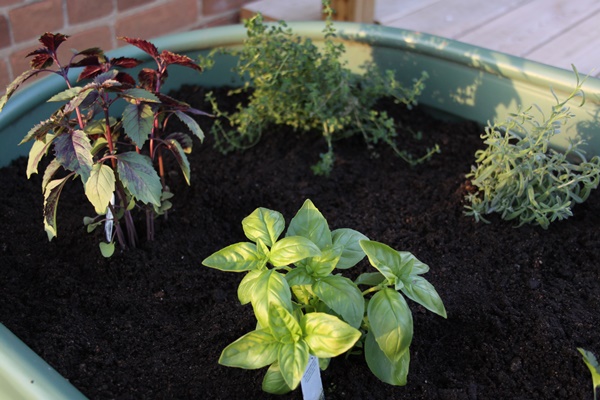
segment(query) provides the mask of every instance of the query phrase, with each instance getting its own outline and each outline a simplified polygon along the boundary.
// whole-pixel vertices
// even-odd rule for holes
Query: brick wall
[[[127,36],[148,39],[170,33],[239,22],[239,8],[252,0],[0,0],[0,94],[15,77],[28,68],[28,61],[23,56],[40,46],[37,38],[44,32],[58,32],[72,36],[64,46],[66,51],[72,48],[80,50],[90,47],[100,47],[107,51],[123,45],[116,37]]]

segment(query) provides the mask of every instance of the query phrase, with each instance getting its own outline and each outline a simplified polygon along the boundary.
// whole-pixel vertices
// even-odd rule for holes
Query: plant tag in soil
[[[113,215],[110,207],[107,207],[106,215],[105,230],[106,242],[111,243],[112,241],[112,236],[114,224],[114,217]],[[115,202],[115,197],[113,192],[113,194],[110,202],[112,206]]]
[[[301,380],[301,387],[303,396],[303,400],[324,400],[324,393],[321,378],[318,358],[312,355],[310,355],[309,361],[304,374]]]

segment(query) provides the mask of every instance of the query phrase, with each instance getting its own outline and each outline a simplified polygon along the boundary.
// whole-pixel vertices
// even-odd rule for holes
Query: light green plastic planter
[[[365,62],[374,62],[383,69],[395,69],[399,79],[408,83],[423,71],[428,71],[427,88],[419,102],[442,114],[485,124],[494,118],[503,119],[520,105],[527,106],[536,104],[546,111],[555,104],[550,88],[562,99],[570,93],[575,84],[574,72],[567,71],[427,34],[373,25],[338,23],[338,36],[346,45],[346,57],[351,68],[358,71]],[[71,399],[84,398],[81,394],[0,324],[0,398],[60,398]],[[46,99],[65,88],[64,82],[54,76],[36,82],[13,97],[0,115],[0,166],[4,166],[17,157],[28,153],[29,146],[16,146],[33,125],[48,117],[57,105],[43,103]],[[565,149],[569,139],[583,138],[588,142],[587,155],[600,155],[600,128],[599,124],[600,80],[590,77],[584,85],[587,101],[583,107],[571,106],[575,117],[553,144],[557,149]],[[159,49],[166,49],[194,57],[216,47],[233,47],[241,44],[246,34],[243,26],[237,25],[171,35],[152,40]],[[214,69],[201,74],[184,68],[172,67],[166,89],[175,89],[186,83],[213,86],[237,83],[229,70],[236,60],[222,55]],[[316,43],[322,42],[323,22],[289,23],[296,34],[311,38]],[[114,57],[125,55],[147,60],[147,56],[139,50],[129,46],[110,53]],[[73,81],[78,71],[72,71]]]

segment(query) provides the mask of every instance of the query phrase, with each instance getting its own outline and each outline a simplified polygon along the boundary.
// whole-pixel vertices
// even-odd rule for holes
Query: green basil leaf
[[[356,286],[357,285],[376,286],[383,283],[387,279],[379,272],[370,272],[361,274],[355,281]]]
[[[342,246],[342,253],[337,265],[336,268],[341,269],[347,269],[353,267],[365,257],[365,254],[360,245],[360,240],[369,240],[366,236],[359,232],[348,228],[333,230],[332,235],[333,246]]]
[[[334,316],[326,313],[313,312],[307,314],[302,318],[300,323],[304,336],[304,340],[308,345],[312,354],[319,358],[328,358],[335,357],[351,349],[360,337],[361,335],[360,331]]]
[[[271,249],[269,260],[273,266],[278,267],[289,265],[297,262],[306,258],[320,255],[321,253],[318,247],[310,240],[301,236],[289,236],[275,242]]]
[[[226,347],[223,351],[218,361],[222,365],[247,369],[256,369],[261,368],[270,364],[277,360],[279,344],[268,329],[260,329],[248,333],[238,339]]]
[[[299,341],[302,336],[302,331],[298,322],[289,311],[275,304],[269,307],[269,326],[274,337],[281,343],[290,343]]]
[[[372,332],[368,332],[365,341],[365,358],[369,368],[377,378],[386,383],[397,386],[404,386],[407,382],[407,376],[409,371],[410,357],[410,350],[407,348],[398,360],[395,363],[389,360],[380,348]]]
[[[325,218],[310,200],[306,200],[300,209],[290,222],[286,236],[301,236],[309,239],[318,246],[319,249],[323,249],[327,246],[331,246],[332,242],[331,232]]]
[[[582,354],[584,361],[591,373],[592,377],[594,392],[594,396],[598,387],[600,387],[600,366],[594,354],[582,348],[578,348],[578,351]]]
[[[389,246],[379,242],[362,240],[364,241],[360,241],[360,246],[366,254],[372,266],[382,273],[390,283],[397,284],[401,281],[401,278],[410,274],[410,266],[406,264],[403,264],[400,254],[395,250]]]
[[[246,242],[240,242],[228,246],[214,253],[202,261],[202,265],[223,271],[238,272],[248,271],[258,269],[262,269],[265,265],[267,260],[267,256],[261,253],[258,248],[254,243]]]
[[[154,120],[154,113],[151,106],[142,102],[134,102],[127,105],[124,110],[122,116],[123,125],[126,135],[141,149],[152,132]]]
[[[411,343],[413,334],[413,323],[412,314],[405,300],[401,294],[389,288],[384,288],[373,296],[370,300],[367,309],[367,314],[369,321],[371,330],[379,346],[388,359],[393,363],[397,362],[402,356],[405,350],[408,349]]]
[[[257,320],[262,327],[266,327],[270,325],[269,320],[269,308],[273,306],[279,306],[290,312],[292,311],[291,294],[290,288],[284,276],[275,270],[266,270],[257,278],[252,295],[252,304]]]
[[[446,310],[440,297],[432,284],[422,277],[417,275],[410,275],[407,279],[403,280],[404,286],[401,290],[407,297],[423,306],[429,310],[445,318],[447,317]]]
[[[290,286],[303,285],[312,285],[315,281],[313,277],[307,272],[305,267],[296,267],[285,275],[287,281]]]
[[[299,384],[308,364],[309,358],[309,348],[307,344],[304,340],[299,340],[301,341],[280,345],[277,361],[278,361],[281,373],[286,383],[293,391]]]
[[[406,264],[412,262],[411,266],[412,266],[410,274],[412,275],[416,274],[420,275],[429,272],[429,266],[418,260],[412,253],[403,251],[399,251],[403,264]]]
[[[263,273],[267,273],[269,271],[266,269],[253,269],[248,272],[244,277],[240,283],[237,290],[239,300],[242,305],[247,304],[251,302],[254,290],[254,287],[257,281]]]
[[[243,219],[242,224],[245,235],[248,239],[256,242],[260,238],[268,247],[272,247],[283,231],[285,227],[285,221],[283,215],[279,212],[263,208],[258,208],[244,219]]]
[[[262,390],[268,393],[281,395],[288,393],[292,390],[287,384],[284,379],[279,366],[278,362],[274,362],[269,368],[266,373],[263,380],[262,385]]]
[[[308,259],[305,265],[307,272],[316,278],[329,276],[338,263],[342,252],[342,247],[336,246],[337,247],[328,246],[322,250],[321,255],[312,257]]]
[[[315,294],[330,308],[342,317],[342,319],[355,328],[359,328],[362,322],[365,311],[364,299],[360,290],[350,279],[340,276],[332,275],[321,279],[314,283],[312,288]]]

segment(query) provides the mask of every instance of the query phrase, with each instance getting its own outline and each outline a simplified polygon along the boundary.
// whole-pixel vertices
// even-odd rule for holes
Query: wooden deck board
[[[491,1],[469,0],[375,0],[375,21],[383,25],[424,32],[499,51],[570,70],[573,63],[583,75],[595,70],[593,75],[600,76],[600,0],[497,0]],[[315,20],[321,18],[320,0],[262,0],[248,4],[243,8],[251,8],[253,13],[260,11],[269,19],[300,20],[305,19]]]
[[[454,39],[498,17],[528,1],[529,0],[501,0],[487,1],[465,0],[446,0],[431,5],[416,12],[385,23],[388,26],[414,30]]]
[[[580,23],[576,24],[567,31],[555,38],[529,52],[525,57],[534,61],[542,62],[562,68],[569,69],[571,64],[575,65],[579,71],[586,74],[590,73],[594,76],[600,77],[600,53],[598,49],[600,45],[600,10]]]
[[[468,33],[455,37],[459,40],[480,46],[493,46],[493,49],[519,56],[524,57],[537,48],[549,42],[567,32],[570,28],[584,20],[591,14],[595,14],[600,8],[600,2],[596,0],[578,0],[574,1],[554,0],[535,0],[514,9]]]

